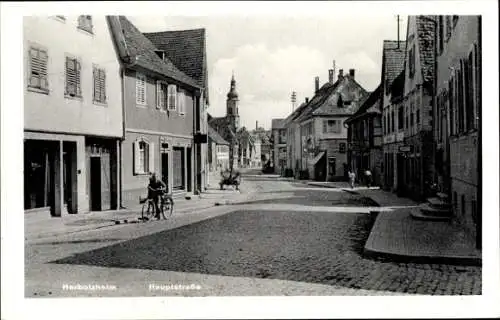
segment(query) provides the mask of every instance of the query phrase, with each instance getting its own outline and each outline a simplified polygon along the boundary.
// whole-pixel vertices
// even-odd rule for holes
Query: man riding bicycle
[[[152,173],[150,177],[148,188],[148,199],[154,200],[153,201],[155,209],[155,217],[160,220],[160,215],[159,202],[160,198],[165,190],[166,190],[166,186],[164,182],[157,178],[156,174]]]

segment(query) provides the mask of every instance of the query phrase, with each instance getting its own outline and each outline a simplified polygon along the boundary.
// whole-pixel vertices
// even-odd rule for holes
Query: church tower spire
[[[236,90],[236,81],[234,75],[234,71],[233,71],[231,80],[230,85],[230,90],[228,94],[227,95],[227,100],[226,104],[227,110],[227,116],[235,130],[238,130],[239,126],[239,116],[238,107],[239,99],[238,94]]]

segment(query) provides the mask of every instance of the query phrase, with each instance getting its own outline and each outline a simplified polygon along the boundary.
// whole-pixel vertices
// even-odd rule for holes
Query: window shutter
[[[154,147],[154,143],[152,142],[148,144],[149,158],[149,172],[155,172],[154,163],[154,158],[155,154]]]
[[[176,91],[176,86],[174,85],[168,85],[167,89],[168,97],[168,109],[171,110],[176,110],[177,105],[176,96],[177,96]]]
[[[77,96],[81,96],[81,62],[76,59],[75,58],[76,72],[76,82],[75,80],[76,86],[76,92]]]
[[[133,144],[133,156],[134,166],[133,164],[134,170],[134,174],[138,174],[139,172],[139,141],[134,141]]]
[[[75,61],[68,57],[66,59],[66,93],[73,96],[76,95],[75,79],[76,73],[75,68],[76,70]]]
[[[327,120],[323,120],[323,133],[327,133],[328,130],[327,125]]]
[[[106,93],[106,74],[104,69],[101,69],[100,72],[100,81],[101,87],[100,85],[101,93],[101,102],[105,103],[107,98]]]
[[[156,83],[156,107],[157,109],[161,109],[162,105],[162,100],[161,83],[162,82],[158,81]]]

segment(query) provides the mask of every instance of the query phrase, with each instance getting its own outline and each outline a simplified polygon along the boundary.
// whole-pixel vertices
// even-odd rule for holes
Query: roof
[[[406,41],[399,41],[399,50],[398,47],[398,41],[388,40],[384,40],[383,47],[383,63],[385,76],[388,82],[389,86],[403,69],[404,67],[406,48]]]
[[[417,36],[418,40],[420,61],[423,79],[424,82],[433,82],[434,66],[434,58],[435,25],[435,21],[433,17],[429,16],[417,16],[416,18]]]
[[[404,95],[405,74],[403,69],[400,73],[394,80],[390,88],[392,99],[396,98],[401,97]]]
[[[112,23],[111,27],[116,45],[120,48],[118,51],[121,56],[121,60],[130,68],[137,66],[190,86],[194,88],[202,87],[192,78],[177,68],[171,60],[167,57],[163,60],[156,54],[155,50],[157,50],[156,46],[143,34],[124,16],[110,16],[109,19],[117,19],[117,24]],[[123,39],[123,42],[117,39]]]
[[[272,129],[280,129],[285,128],[284,121],[286,120],[282,118],[279,119],[272,119]]]
[[[220,145],[229,145],[229,142],[228,142],[214,129],[210,126],[208,126],[208,134],[209,138],[217,144]]]
[[[381,113],[380,110],[380,99],[382,87],[380,84],[365,100],[361,106],[351,117],[346,120],[347,123],[351,122],[361,117],[366,114],[373,113]]]
[[[299,114],[294,118],[300,121],[305,119],[311,113],[314,108],[318,106],[328,98],[330,91],[335,89],[339,82],[338,80],[333,84],[327,83],[321,87],[307,104],[305,104],[302,110],[299,110]]]
[[[146,33],[143,34],[155,45],[157,49],[164,51],[169,60],[173,62],[173,64],[187,75],[196,80],[199,85],[208,89],[207,63],[206,48],[206,33],[204,28],[200,29],[181,30]],[[208,99],[208,90],[205,90],[207,101]]]
[[[327,97],[321,104],[313,109],[312,115],[352,115],[360,106],[361,102],[365,99],[368,94],[366,90],[353,78],[346,74],[341,81],[337,81],[335,85],[328,88]],[[344,101],[351,101],[351,104],[347,106],[339,107],[337,102],[340,97]],[[335,97],[337,92],[339,97]]]

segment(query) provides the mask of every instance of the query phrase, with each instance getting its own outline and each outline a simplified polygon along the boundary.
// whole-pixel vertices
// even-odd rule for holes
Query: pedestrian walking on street
[[[370,170],[368,169],[366,169],[364,175],[365,175],[365,179],[367,187],[370,188],[372,183],[372,174]]]
[[[352,190],[354,188],[355,178],[356,177],[355,173],[351,170],[349,168],[348,175],[349,179],[349,183]]]

